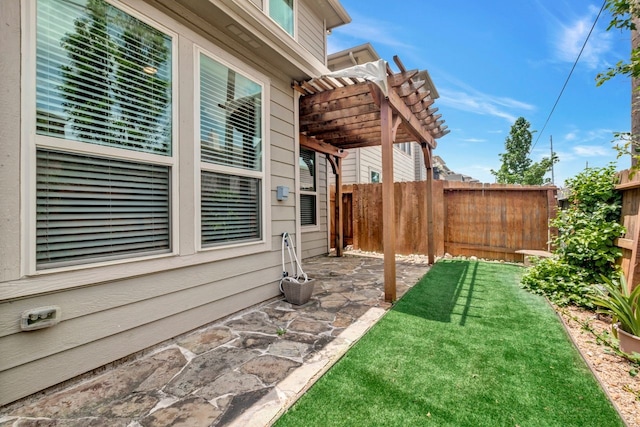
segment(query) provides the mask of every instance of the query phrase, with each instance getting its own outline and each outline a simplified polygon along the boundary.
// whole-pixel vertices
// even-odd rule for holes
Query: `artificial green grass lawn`
[[[622,421],[571,343],[555,313],[542,298],[528,293],[519,287],[522,269],[516,265],[455,260],[439,262],[332,368],[277,422],[276,426],[481,426],[623,426]]]

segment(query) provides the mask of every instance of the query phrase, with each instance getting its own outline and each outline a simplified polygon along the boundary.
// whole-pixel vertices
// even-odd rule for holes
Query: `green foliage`
[[[495,176],[498,183],[508,184],[541,185],[550,180],[543,177],[559,159],[554,155],[550,158],[544,158],[539,162],[533,162],[528,156],[531,149],[532,137],[533,132],[529,129],[530,123],[522,117],[519,117],[511,128],[509,137],[505,139],[505,153],[500,154],[500,158],[502,162],[501,168],[497,171],[491,169],[491,173]]]
[[[610,13],[612,17],[607,30],[616,29],[623,31],[629,31],[636,30],[636,22],[640,17],[640,4],[632,0],[606,0],[606,8]],[[604,73],[599,73],[596,77],[596,85],[599,86],[611,79],[619,75],[629,77],[636,79],[640,78],[640,45],[633,45],[631,51],[628,61],[621,60],[617,62],[615,66],[608,68]],[[618,158],[627,155],[636,160],[640,160],[640,139],[638,135],[631,132],[618,132],[614,134],[614,140],[617,144],[613,147],[618,153]],[[638,92],[640,88],[634,86],[632,105],[633,111],[640,107],[639,103],[640,99]],[[630,170],[633,175],[640,167],[638,164],[632,166]]]
[[[560,212],[550,225],[558,229],[558,235],[551,240],[555,250],[554,257],[540,261],[525,274],[522,281],[524,287],[535,293],[545,295],[558,305],[572,304],[592,308],[597,285],[602,283],[603,278],[614,279],[619,273],[619,268],[616,264],[616,259],[622,255],[621,250],[614,245],[614,240],[623,234],[624,228],[619,222],[621,207],[621,195],[615,189],[615,169],[613,165],[602,168],[589,168],[566,182],[571,191],[569,198],[570,207]]]
[[[78,139],[87,142],[120,146],[147,151],[165,152],[163,142],[169,129],[161,129],[168,126],[163,119],[170,113],[170,78],[157,71],[167,66],[171,51],[161,33],[101,0],[88,0],[84,15],[74,21],[74,31],[66,34],[60,42],[68,57],[68,63],[61,66],[63,106],[72,123],[72,127]]]
[[[606,9],[611,13],[612,17],[607,30],[615,29],[624,30],[636,30],[634,19],[640,17],[640,6],[634,0],[607,0],[606,5]],[[636,77],[640,77],[640,47],[634,47],[631,52],[630,58],[629,62],[620,61],[613,67],[611,67],[603,73],[599,73],[596,78],[596,84],[599,86],[608,80],[618,75]]]
[[[606,277],[602,277],[602,287],[596,288],[596,294],[593,298],[593,303],[599,307],[599,312],[613,315],[613,323],[619,323],[620,328],[626,332],[640,337],[640,285],[630,292],[623,275],[621,275],[617,278],[613,279]],[[614,328],[614,335],[616,331]]]
[[[529,290],[533,293],[545,296],[555,303],[561,306],[572,305],[587,307],[592,307],[592,302],[589,296],[590,290],[590,286],[586,285],[587,281],[585,272],[575,266],[569,264],[564,260],[554,257],[540,260],[535,266],[528,270],[523,277],[521,282],[524,288]]]
[[[111,76],[114,66],[111,56],[115,50],[115,45],[108,35],[108,5],[100,0],[89,0],[87,7],[87,16],[74,20],[74,27],[75,31],[66,35],[62,40],[62,46],[66,51],[69,58],[69,65],[61,66],[61,72],[64,82],[62,86],[62,93],[64,97],[63,105],[67,114],[73,119],[72,126],[80,140],[102,142],[111,140],[113,136],[108,128],[101,124],[95,123],[107,120],[112,115],[113,101],[110,96],[111,86]]]

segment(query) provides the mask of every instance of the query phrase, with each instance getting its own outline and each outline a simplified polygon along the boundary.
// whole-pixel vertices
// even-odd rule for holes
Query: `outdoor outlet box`
[[[280,201],[286,200],[288,197],[289,192],[289,188],[285,186],[277,186],[277,200]]]
[[[21,315],[20,326],[22,331],[30,331],[50,327],[58,324],[61,318],[61,310],[59,306],[48,306],[44,307],[40,307],[24,311]]]

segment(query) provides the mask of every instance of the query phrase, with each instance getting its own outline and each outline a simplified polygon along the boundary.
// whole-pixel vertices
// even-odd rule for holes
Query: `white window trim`
[[[269,147],[270,111],[269,107],[270,91],[270,81],[268,77],[238,60],[227,53],[217,49],[206,49],[194,43],[193,55],[194,61],[194,165],[199,166],[194,168],[195,212],[194,230],[196,238],[196,252],[211,253],[209,259],[214,260],[230,258],[270,250],[271,234],[270,177],[269,163]],[[237,73],[261,85],[262,89],[262,153],[261,171],[255,171],[215,164],[201,161],[200,118],[200,54],[203,54],[227,67]],[[201,214],[201,171],[217,172],[261,179],[261,225],[261,239],[254,241],[224,244],[208,247],[202,247],[201,230],[202,219]]]
[[[270,12],[270,0],[263,0],[263,11],[268,18],[282,31],[288,36],[292,38],[297,41],[298,39],[298,0],[293,0],[293,34],[289,34],[276,20],[271,17]]]
[[[314,163],[315,171],[314,178],[316,191],[311,191],[299,190],[300,195],[311,195],[315,196],[316,200],[315,206],[316,214],[316,224],[308,225],[301,225],[301,232],[311,232],[320,231],[320,218],[319,187],[318,177],[319,167],[318,161],[319,157],[317,152],[314,152]],[[300,154],[298,151],[298,170],[299,168],[299,162]],[[300,211],[300,203],[299,205],[298,211]],[[297,186],[300,188],[300,185]]]
[[[22,94],[21,101],[22,165],[36,165],[36,148],[61,149],[70,153],[109,157],[168,166],[171,170],[170,219],[171,233],[170,231],[171,247],[167,253],[151,255],[133,255],[128,258],[39,270],[36,266],[36,190],[35,167],[21,167],[21,207],[23,214],[22,233],[21,276],[34,276],[113,265],[173,256],[177,254],[179,237],[178,235],[179,211],[176,206],[178,199],[178,107],[177,103],[178,89],[178,34],[138,11],[116,0],[103,0],[115,7],[171,37],[172,41],[172,145],[171,156],[166,156],[49,137],[36,134],[36,50],[37,30],[36,19],[37,5],[35,1],[21,2],[22,28],[22,73],[21,80]]]
[[[408,157],[412,157],[413,150],[412,143],[413,142],[403,142],[405,143],[400,143],[396,145],[394,145],[394,148],[396,148],[398,152]],[[405,148],[405,147],[409,147],[409,150],[412,152],[407,152]]]
[[[380,177],[380,181],[377,183],[382,183],[382,175],[381,171],[373,167],[369,167],[368,179],[368,183],[374,183],[371,176],[372,174],[372,172],[374,172],[378,173]]]

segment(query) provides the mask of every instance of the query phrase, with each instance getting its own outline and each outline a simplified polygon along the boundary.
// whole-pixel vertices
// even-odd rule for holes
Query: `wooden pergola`
[[[449,132],[433,106],[433,101],[419,70],[407,70],[396,55],[393,60],[401,72],[395,74],[387,62],[383,71],[384,82],[354,72],[354,77],[347,76],[350,69],[342,71],[343,78],[330,75],[293,83],[293,87],[302,95],[299,104],[300,145],[325,154],[336,177],[336,222],[336,251],[338,256],[342,256],[343,240],[341,161],[347,154],[347,149],[381,145],[382,157],[383,231],[385,300],[391,302],[396,299],[395,228],[394,198],[393,143],[417,142],[421,145],[426,169],[426,205],[428,225],[428,254],[430,263],[435,262],[432,190],[432,151],[436,146],[436,140]]]

